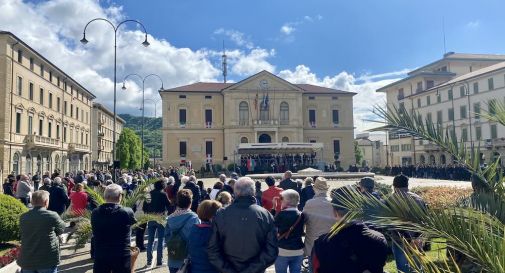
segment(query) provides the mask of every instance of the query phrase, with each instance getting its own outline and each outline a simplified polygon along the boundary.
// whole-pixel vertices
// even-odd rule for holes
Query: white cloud
[[[295,27],[292,26],[288,24],[286,24],[282,26],[280,30],[282,34],[289,35],[296,30]]]
[[[244,47],[250,49],[254,48],[254,44],[251,40],[251,38],[246,36],[245,34],[237,30],[220,28],[216,30],[215,29],[214,34],[223,35],[227,37],[238,46],[240,47]]]
[[[281,34],[286,36],[290,36],[292,33],[296,31],[297,27],[303,24],[308,23],[312,23],[315,21],[319,21],[323,19],[324,18],[320,15],[312,16],[306,15],[302,17],[304,18],[291,22],[287,22],[282,25],[280,29]],[[292,39],[288,39],[287,41],[293,41]]]
[[[468,28],[475,29],[479,27],[480,25],[480,20],[475,20],[468,22],[466,25]]]
[[[386,101],[385,94],[374,92],[379,88],[384,86],[397,80],[409,70],[400,70],[402,71],[373,75],[364,75],[357,77],[345,71],[339,73],[333,76],[327,76],[320,78],[305,65],[298,65],[294,71],[290,70],[283,70],[279,72],[279,76],[293,83],[306,83],[358,93],[354,97],[353,101],[354,115],[354,125],[356,129],[355,133],[359,133],[372,128],[380,126],[376,123],[368,121],[376,117],[371,111],[375,105],[381,105]],[[371,81],[374,79],[381,79],[377,81]]]

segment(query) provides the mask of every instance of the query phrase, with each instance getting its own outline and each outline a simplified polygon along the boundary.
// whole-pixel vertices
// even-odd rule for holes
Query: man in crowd
[[[33,193],[32,198],[33,209],[20,216],[20,226],[21,248],[19,259],[16,261],[21,268],[23,273],[56,273],[60,260],[59,240],[58,236],[62,234],[65,228],[65,224],[58,215],[54,212],[47,210],[49,203],[49,192],[41,190]]]
[[[279,183],[279,187],[283,189],[283,190],[292,189],[296,191],[298,191],[298,187],[296,182],[292,180],[292,172],[290,171],[286,171],[284,174],[284,180],[283,180]]]
[[[361,179],[358,185],[359,191],[362,193],[367,195],[376,197],[377,199],[381,199],[380,195],[375,191],[374,192],[375,186],[375,180],[371,177],[365,177]]]
[[[19,200],[27,207],[30,201],[30,194],[34,191],[34,187],[30,184],[29,179],[27,175],[22,174],[17,184],[16,189],[16,195]]]
[[[313,186],[315,194],[313,198],[307,201],[303,211],[306,232],[305,241],[305,256],[310,256],[312,252],[312,248],[315,240],[320,236],[330,231],[331,227],[335,224],[336,220],[333,216],[333,207],[328,196],[329,187],[326,179],[322,177],[318,177],[315,181]]]
[[[398,270],[405,273],[410,273],[414,271],[410,266],[408,262],[407,258],[403,249],[403,238],[413,245],[421,247],[419,237],[421,234],[414,232],[404,231],[398,230],[394,230],[393,241],[392,246],[392,250]],[[386,201],[386,205],[390,202],[399,202],[397,201],[391,201],[396,198],[406,199],[405,201],[411,206],[418,206],[422,208],[426,208],[426,204],[422,198],[418,195],[414,193],[409,191],[409,179],[406,175],[401,174],[396,176],[393,180],[393,186],[394,192]]]
[[[188,189],[192,192],[193,196],[192,204],[190,209],[194,212],[198,211],[197,210],[201,195],[200,189],[196,184],[196,177],[194,176],[185,176],[181,179],[185,185],[183,189]]]
[[[242,177],[236,183],[234,189],[236,198],[232,205],[218,212],[214,218],[212,234],[208,246],[208,254],[210,263],[220,272],[240,272],[259,273],[263,272],[274,263],[278,253],[276,229],[274,225],[274,220],[271,214],[266,210],[257,205],[254,196],[255,192],[254,181],[248,177]]]
[[[264,208],[269,211],[276,210],[274,211],[279,212],[281,208],[281,204],[280,200],[283,189],[275,186],[275,180],[272,176],[268,176],[265,180],[266,183],[268,187],[269,188],[262,193],[262,198],[261,202],[263,207]]]
[[[57,213],[60,215],[64,213],[69,204],[69,198],[64,188],[64,184],[63,186],[60,177],[55,177],[52,185],[49,189],[50,197],[49,207],[48,209]]]
[[[92,255],[94,258],[94,272],[131,273],[130,227],[136,222],[133,211],[130,208],[119,205],[122,198],[123,189],[118,184],[112,184],[107,186],[104,192],[105,203],[93,211],[91,217],[91,221],[94,245],[94,249]]]
[[[376,273],[382,273],[385,265],[388,254],[388,245],[384,235],[376,231],[369,229],[365,224],[358,222],[351,222],[333,236],[329,233],[322,235],[315,241],[311,259],[314,273],[361,273],[365,272]],[[340,188],[332,192],[333,212],[337,222],[346,215],[347,211],[336,197],[345,195],[346,188]]]

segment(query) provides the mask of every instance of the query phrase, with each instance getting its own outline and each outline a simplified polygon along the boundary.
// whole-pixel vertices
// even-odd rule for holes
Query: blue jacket
[[[207,247],[212,231],[212,228],[210,223],[205,222],[200,224],[194,225],[191,230],[189,239],[188,244],[188,251],[191,261],[191,273],[219,273],[215,269],[210,263],[208,258]]]
[[[200,221],[196,213],[190,211],[176,216],[168,216],[165,231],[165,239],[167,242],[172,234],[172,231],[182,228],[181,232],[183,236],[186,240],[190,238],[190,232],[192,227],[196,224],[200,224]],[[168,262],[168,266],[174,268],[179,268],[183,265],[183,260],[177,261],[179,260],[171,260],[169,257]],[[184,224],[184,227],[181,226]]]

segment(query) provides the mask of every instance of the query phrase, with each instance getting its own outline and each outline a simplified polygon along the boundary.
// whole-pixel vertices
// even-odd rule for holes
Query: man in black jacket
[[[218,272],[227,273],[259,273],[263,272],[274,263],[278,254],[276,229],[274,225],[274,220],[272,216],[268,211],[257,205],[254,196],[255,193],[254,182],[250,177],[242,177],[236,183],[234,189],[236,198],[233,204],[226,208],[218,212],[213,221],[213,227],[211,236],[208,246],[208,254],[210,263],[216,268]]]
[[[198,207],[200,198],[201,196],[200,189],[196,184],[196,177],[193,176],[189,177],[185,176],[182,180],[182,183],[186,183],[183,189],[190,189],[193,195],[193,199],[191,207],[192,212],[196,212]]]
[[[60,215],[64,213],[69,204],[69,199],[67,194],[61,181],[61,177],[55,177],[53,183],[50,187],[48,191],[50,193],[49,198],[49,205],[48,210],[50,210],[56,212]]]
[[[283,190],[292,189],[296,191],[298,191],[298,186],[296,182],[291,179],[292,177],[292,172],[290,171],[286,171],[284,174],[284,180],[283,180],[279,183],[279,187],[283,189]]]
[[[119,205],[121,201],[123,190],[118,184],[112,184],[106,187],[104,194],[104,198],[106,202],[92,212],[91,219],[94,246],[92,255],[94,258],[93,272],[131,273],[130,227],[136,222],[133,212],[130,208]]]

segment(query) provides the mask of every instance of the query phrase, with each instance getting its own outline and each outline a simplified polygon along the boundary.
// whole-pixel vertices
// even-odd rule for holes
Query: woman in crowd
[[[222,207],[221,203],[214,200],[205,200],[198,206],[197,213],[201,223],[193,226],[190,233],[188,244],[188,253],[191,258],[191,273],[218,273],[208,260],[207,247],[212,229],[211,222],[218,210]]]
[[[152,214],[165,215],[169,214],[171,212],[171,208],[169,200],[165,192],[164,193],[165,184],[163,180],[159,180],[154,183],[154,189],[150,193],[150,203],[143,209]],[[164,236],[164,229],[163,225],[155,221],[149,221],[147,226],[148,234],[147,257],[147,264],[150,265],[153,259],[153,248],[155,236],[156,235],[158,239],[157,248],[157,261],[156,265],[158,266],[162,265],[163,244]]]
[[[275,224],[278,230],[278,243],[279,253],[275,263],[275,267],[276,273],[287,273],[289,268],[289,273],[300,273],[303,259],[304,248],[304,244],[302,240],[303,230],[303,223],[304,223],[302,214],[297,208],[300,198],[298,192],[289,188],[281,193],[282,198],[281,205],[282,209],[275,217]]]
[[[262,192],[261,185],[262,187],[261,181],[257,180],[255,183],[255,197],[258,205],[261,206],[262,206],[261,200],[262,198]]]
[[[200,220],[198,219],[198,215],[190,210],[193,200],[193,196],[191,190],[187,189],[182,189],[177,193],[176,204],[177,208],[167,219],[165,234],[166,242],[168,253],[168,267],[170,273],[176,273],[183,264],[184,261],[188,254],[187,251],[187,241],[188,241],[191,229],[196,224],[200,224]]]
[[[232,202],[233,201],[232,198],[231,194],[228,192],[224,191],[220,193],[219,194],[216,199],[217,201],[221,203],[224,208],[230,205]]]
[[[224,183],[220,181],[219,181],[215,183],[212,190],[210,194],[210,199],[212,200],[216,200],[216,198],[219,192],[223,189]]]
[[[69,197],[71,202],[71,206],[72,214],[75,216],[81,216],[85,214],[88,203],[88,195],[87,193],[83,191],[84,186],[80,183],[77,183],[74,187],[74,191],[72,191]]]

